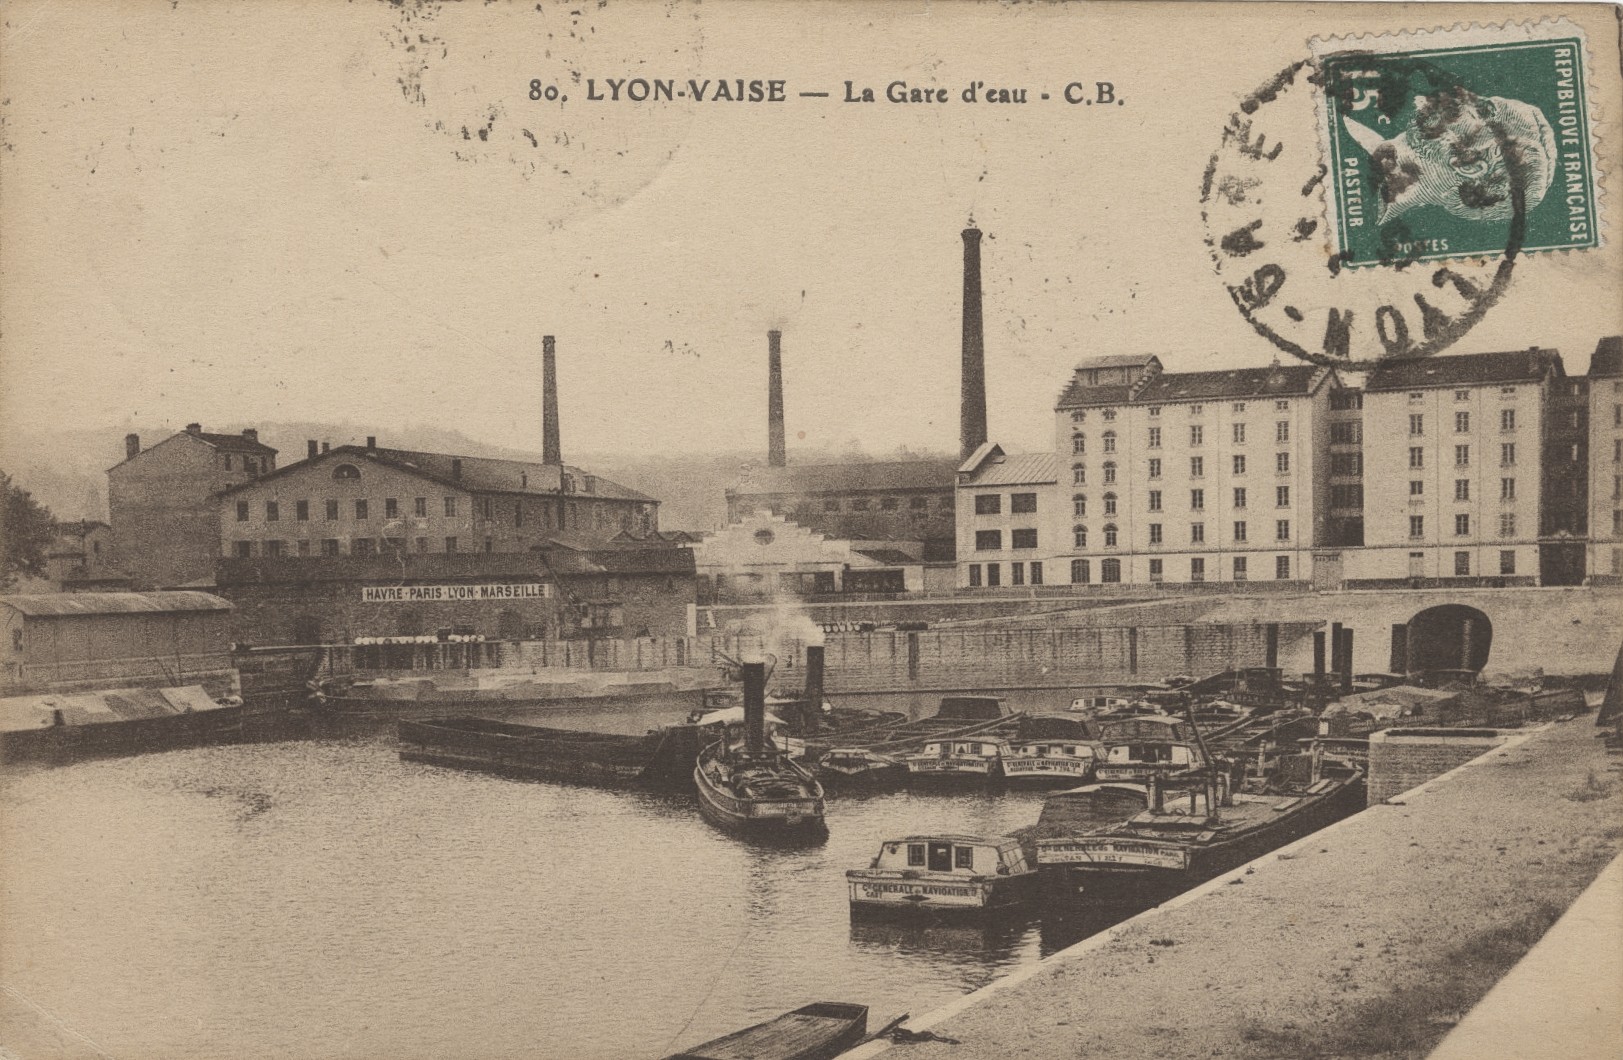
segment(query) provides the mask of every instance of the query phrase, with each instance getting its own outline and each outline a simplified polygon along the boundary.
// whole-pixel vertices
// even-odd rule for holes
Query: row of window
[[[975,536],[975,547],[977,551],[996,551],[1002,549],[1002,534],[1000,530],[979,530]],[[1013,529],[1011,533],[1011,547],[1015,549],[1034,549],[1038,547],[1037,529]]]
[[[1247,424],[1243,422],[1231,423],[1231,441],[1236,444],[1245,444],[1247,440]],[[1152,426],[1147,429],[1147,447],[1153,449],[1162,448],[1162,427]],[[1189,443],[1192,448],[1204,445],[1204,425],[1192,425],[1189,429]],[[1290,422],[1286,420],[1276,421],[1275,442],[1282,443],[1290,441]],[[1116,451],[1117,434],[1113,431],[1105,431],[1101,438],[1103,452],[1112,453]],[[1072,454],[1082,454],[1086,452],[1086,435],[1076,432],[1072,437]]]
[[[1232,523],[1232,542],[1245,544],[1249,539],[1248,521],[1238,520]],[[1073,529],[1073,545],[1077,550],[1088,548],[1089,532],[1085,525],[1075,525]],[[1164,545],[1164,526],[1160,523],[1147,524],[1149,546]],[[1115,524],[1106,524],[1103,528],[1103,547],[1108,548],[1118,547],[1119,531]],[[1275,541],[1286,542],[1291,541],[1291,520],[1280,519],[1275,522]],[[1201,522],[1189,523],[1189,543],[1202,544],[1206,542],[1205,524]]]
[[[368,520],[371,512],[369,499],[357,499],[352,502],[354,520]],[[268,500],[264,502],[264,519],[270,523],[281,519],[281,503],[275,500]],[[307,522],[311,517],[310,501],[301,499],[294,502],[294,520]],[[329,499],[324,502],[325,521],[335,521],[340,518],[341,502],[335,499]],[[447,496],[442,499],[444,516],[457,517],[459,509],[459,497]],[[399,518],[399,498],[385,498],[383,513],[385,519]],[[248,500],[239,500],[236,504],[236,521],[245,522],[251,518],[251,506]],[[428,516],[428,497],[416,497],[413,505],[415,517]],[[523,525],[523,505],[515,505],[515,525]],[[492,515],[491,500],[483,498],[483,509],[486,519]]]
[[[1030,561],[1029,563],[1015,562],[1009,564],[1010,585],[1044,585],[1044,565],[1042,561]],[[997,563],[989,564],[970,564],[968,569],[969,585],[973,587],[981,587],[983,583],[983,565],[985,574],[984,586],[998,588],[1001,584],[1001,565]]]
[[[254,475],[269,473],[273,468],[269,458],[243,455],[236,458],[240,463],[240,469]],[[224,470],[229,471],[234,470],[234,456],[229,453],[223,453],[222,458]]]
[[[1453,572],[1455,576],[1465,577],[1472,575],[1471,562],[1471,553],[1467,551],[1456,551],[1453,555]],[[1516,554],[1514,550],[1501,550],[1498,556],[1499,575],[1514,575],[1516,571]],[[1409,555],[1410,577],[1421,577],[1424,566],[1424,553],[1412,551]]]
[[[864,512],[872,510],[871,498],[859,497],[850,499],[845,506],[851,511]],[[890,496],[878,498],[878,511],[896,511],[901,509],[901,498]],[[908,508],[912,511],[926,511],[929,507],[928,498],[923,496],[908,497]],[[837,512],[842,510],[842,501],[838,498],[828,498],[823,501],[823,511],[828,512]],[[949,496],[939,499],[937,507],[943,511],[951,511],[954,506],[953,498]]]
[[[971,587],[998,587],[1001,583],[1001,568],[998,563],[986,564],[970,564],[968,568],[968,582]],[[1015,585],[1026,584],[1029,567],[1029,585],[1043,585],[1043,566],[1039,561],[1028,564],[1010,563],[1010,584]],[[1093,564],[1091,559],[1075,559],[1070,562],[1070,580],[1072,584],[1091,584],[1093,580]],[[1107,557],[1099,562],[1099,582],[1105,584],[1121,583],[1121,560]],[[1249,579],[1248,556],[1236,556],[1231,559],[1231,580],[1241,582]],[[1190,582],[1205,582],[1207,573],[1206,557],[1193,557],[1190,561]],[[1274,575],[1277,580],[1289,580],[1291,576],[1291,557],[1287,555],[1275,556]],[[1149,560],[1149,578],[1153,583],[1164,579],[1163,561],[1157,558]]]
[[[1467,444],[1454,446],[1454,467],[1471,467],[1471,446]],[[1408,448],[1408,466],[1413,469],[1421,469],[1425,467],[1425,447],[1414,446]],[[1500,467],[1516,466],[1516,443],[1501,443]]]
[[[1037,512],[1037,494],[1032,492],[1010,494],[1009,511],[1014,514],[1028,514]],[[1001,513],[1002,498],[1001,494],[978,494],[975,498],[975,514],[980,515],[992,515]]]
[[[308,538],[291,542],[275,539],[261,541],[241,540],[234,542],[234,555],[238,558],[293,556],[308,556],[314,554],[325,556],[337,556],[343,554],[341,539],[323,539],[313,544]],[[403,538],[387,537],[383,538],[350,538],[349,554],[359,556],[407,552],[407,541]],[[430,552],[430,537],[420,536],[414,539],[412,550],[419,553]],[[455,536],[443,537],[443,551],[449,553],[460,552],[459,538]],[[486,537],[483,542],[483,552],[493,552],[493,539]]]
[[[1205,458],[1200,456],[1189,457],[1189,475],[1193,478],[1200,478],[1205,476]],[[1277,452],[1275,461],[1276,473],[1289,474],[1291,467],[1291,460],[1289,451]],[[1104,484],[1114,484],[1118,479],[1118,465],[1112,461],[1106,461],[1102,466]],[[1073,463],[1072,468],[1072,485],[1087,485],[1087,467],[1080,463]],[[1161,479],[1163,473],[1163,461],[1159,458],[1149,458],[1147,463],[1148,479]],[[1231,457],[1232,475],[1246,475],[1248,465],[1244,454],[1236,454]],[[1337,454],[1357,456],[1361,454]],[[1358,466],[1361,471],[1361,460]]]
[[[1499,513],[1498,522],[1498,536],[1506,538],[1515,537],[1517,533],[1517,518],[1514,512]],[[1454,536],[1470,536],[1472,529],[1472,516],[1468,513],[1456,513],[1454,517]],[[1425,537],[1425,515],[1409,515],[1409,538],[1420,539]]]
[[[1421,436],[1425,434],[1425,414],[1412,412],[1409,416],[1409,435],[1414,436]],[[1508,408],[1500,410],[1500,431],[1514,431],[1516,427],[1516,408]],[[1471,414],[1467,411],[1459,411],[1454,414],[1455,433],[1469,433],[1471,429]]]
[[[1362,395],[1358,392],[1355,403],[1336,405],[1335,400],[1336,395],[1332,395],[1332,407],[1341,408],[1362,408]],[[1087,418],[1087,410],[1076,410],[1071,413],[1072,423],[1085,423]],[[1098,411],[1105,421],[1114,421],[1117,417],[1117,409],[1106,408]],[[1204,411],[1204,404],[1196,403],[1185,406],[1189,415],[1201,415]],[[1248,407],[1247,402],[1240,401],[1231,403],[1231,412],[1236,413],[1245,413]],[[1275,411],[1289,411],[1290,403],[1288,399],[1277,399],[1274,403]],[[1147,406],[1147,415],[1153,418],[1162,415],[1162,406]]]
[[[1516,479],[1511,477],[1505,477],[1500,479],[1500,501],[1516,501]],[[1456,479],[1454,483],[1454,501],[1471,501],[1470,485],[1472,481],[1468,479]],[[1409,494],[1410,498],[1425,496],[1425,480],[1409,480]]]

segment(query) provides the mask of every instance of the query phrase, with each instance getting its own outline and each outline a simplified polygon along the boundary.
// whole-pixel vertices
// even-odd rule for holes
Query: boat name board
[[[368,586],[360,588],[362,603],[477,601],[504,601],[552,598],[553,586],[549,583],[506,583],[502,584],[454,585]]]
[[[1122,840],[1080,840],[1076,841],[1039,841],[1039,861],[1046,864],[1127,864],[1158,868],[1181,870],[1187,867],[1187,850],[1158,844]]]
[[[937,884],[893,883],[865,883],[860,883],[865,897],[875,898],[890,894],[913,894],[948,897],[973,897],[978,893],[975,888],[967,886],[953,886]]]
[[[756,803],[751,807],[752,816],[761,817],[791,817],[815,815],[818,811],[815,803],[811,801],[796,801],[790,802]]]

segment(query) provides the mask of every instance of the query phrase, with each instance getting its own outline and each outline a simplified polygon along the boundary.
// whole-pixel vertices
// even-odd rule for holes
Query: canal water
[[[1075,909],[1065,920],[1039,913],[989,926],[852,922],[842,872],[867,863],[883,839],[925,830],[995,834],[1036,820],[1040,794],[906,793],[829,800],[827,843],[795,849],[749,845],[706,824],[690,797],[635,794],[513,779],[399,761],[391,733],[205,748],[75,764],[8,777],[0,786],[1,984],[109,1055],[122,1058],[315,1057],[655,1057],[817,999],[869,1004],[873,1028],[904,1012],[920,1015],[1126,915]],[[570,726],[627,729],[658,719],[574,717]]]

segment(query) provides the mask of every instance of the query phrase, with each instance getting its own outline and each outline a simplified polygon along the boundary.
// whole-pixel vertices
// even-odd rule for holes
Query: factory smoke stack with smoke
[[[562,465],[556,370],[555,337],[547,334],[543,339],[543,463],[547,465]]]
[[[961,458],[966,458],[987,440],[987,426],[980,256],[981,230],[971,227],[963,230],[964,264],[962,327],[961,430]]]
[[[769,392],[768,396],[769,440],[768,464],[772,467],[784,467],[786,463],[786,454],[781,353],[781,332],[775,329],[768,332],[769,348]]]

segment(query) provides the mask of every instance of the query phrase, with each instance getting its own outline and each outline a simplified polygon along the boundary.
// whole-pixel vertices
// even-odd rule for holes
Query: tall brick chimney
[[[543,462],[547,465],[562,465],[556,370],[555,337],[547,334],[543,339]]]
[[[140,444],[139,435],[135,433],[130,433],[125,436],[126,455],[126,459],[131,458],[140,453]]]
[[[781,331],[769,329],[769,376],[768,417],[769,441],[768,464],[772,467],[785,467],[786,455],[782,379],[781,346]]]
[[[987,440],[987,428],[980,256],[981,230],[971,227],[963,230],[964,260],[962,327],[961,422],[961,457],[966,458]]]
[[[310,438],[307,442],[307,459],[313,459],[318,456],[319,450],[317,441]]]

